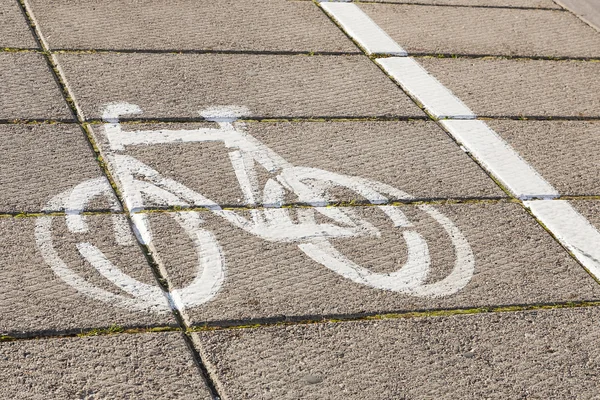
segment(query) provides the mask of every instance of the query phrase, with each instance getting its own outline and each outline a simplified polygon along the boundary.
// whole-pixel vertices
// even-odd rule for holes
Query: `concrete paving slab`
[[[497,59],[484,59],[418,58],[420,64],[480,116],[535,116],[596,117],[600,115],[600,99],[597,95],[600,89],[600,81],[596,78],[600,72],[600,62]]]
[[[597,178],[600,174],[600,165],[597,161],[597,157],[600,152],[600,123],[595,121],[523,121],[494,120],[485,122],[504,139],[562,195],[600,195],[600,184]]]
[[[199,399],[211,398],[191,355],[179,333],[146,333],[74,338],[58,338],[0,343],[0,369],[4,383],[0,389],[0,397],[8,399],[87,398]]]
[[[55,211],[61,211],[60,207],[53,206],[48,204],[53,197],[90,179],[100,179],[104,176],[98,165],[93,152],[80,128],[76,125],[56,124],[30,124],[26,125],[0,125],[0,152],[2,156],[0,174],[0,213]],[[86,210],[108,210],[112,203],[99,199],[86,205]]]
[[[396,121],[392,122],[263,122],[237,123],[236,128],[250,135],[293,166],[315,168],[338,174],[357,176],[391,185],[419,199],[446,198],[502,198],[506,195],[435,123],[423,121]],[[210,142],[190,143],[176,142],[127,146],[122,153],[132,157],[169,178],[181,183],[212,201],[225,206],[241,206],[249,204],[240,185],[230,154],[235,154],[236,148],[227,148],[223,140]],[[122,125],[123,135],[128,131],[189,130],[207,128],[216,128],[217,124],[126,124]],[[270,178],[276,179],[282,169],[270,172],[258,163],[255,166],[258,188],[262,192]],[[91,125],[102,152],[111,153],[104,125]],[[358,192],[346,191],[336,193],[331,202],[367,201]],[[145,207],[164,207],[170,205],[159,199],[146,196]],[[302,202],[291,191],[282,200],[290,203]],[[115,177],[119,178],[110,156],[106,156]],[[388,200],[403,200],[399,196],[391,194]],[[258,204],[264,199],[259,193]],[[207,206],[207,202],[195,204]]]
[[[0,333],[12,336],[30,335],[34,333],[77,332],[82,329],[100,328],[113,326],[134,327],[177,325],[170,313],[153,306],[144,307],[126,299],[134,297],[117,287],[99,272],[97,261],[102,257],[87,257],[97,262],[90,264],[78,249],[85,243],[93,245],[126,274],[149,285],[157,285],[141,249],[134,242],[133,234],[125,228],[118,230],[119,235],[115,235],[114,218],[108,215],[86,216],[88,232],[73,233],[73,225],[67,227],[65,217],[21,218],[0,218],[0,263],[3,267],[0,271],[0,284],[3,289],[0,295]],[[127,311],[122,304],[128,304],[140,312]],[[96,300],[103,297],[106,301]]]
[[[600,350],[594,344],[600,337],[600,331],[597,324],[600,314],[597,308],[585,308],[406,319],[394,320],[336,323],[203,332],[197,336],[211,369],[217,376],[224,399],[260,398],[265,399],[392,399],[496,399],[517,398],[562,399],[567,398],[596,399]]]
[[[32,53],[19,53],[9,52],[0,54],[0,80],[3,84],[2,96],[0,96],[0,120],[5,119],[72,119],[72,115],[46,62],[43,55]]]
[[[37,44],[32,34],[25,18],[19,7],[18,2],[14,1],[0,3],[0,47],[29,48],[38,48]]]
[[[366,235],[364,231],[353,236],[328,239],[342,261],[335,263],[326,257],[331,247],[315,256],[314,247],[301,245],[311,239],[293,239],[283,242],[259,232],[254,233],[235,227],[223,218],[208,212],[200,212],[201,230],[210,232],[219,245],[226,270],[222,287],[211,300],[188,308],[186,314],[194,325],[233,323],[239,321],[292,318],[319,318],[323,315],[355,315],[365,313],[401,312],[428,309],[464,308],[506,305],[548,303],[598,299],[600,287],[519,205],[511,203],[435,206],[437,210],[453,222],[469,244],[462,246],[459,233],[451,237],[443,226],[425,211],[415,206],[403,206],[399,209],[415,227],[405,229],[421,234],[428,247],[429,256],[416,256],[414,242],[405,242],[403,228],[394,228],[390,219],[378,207],[352,208],[350,212],[356,218],[368,221],[381,233],[379,237]],[[148,216],[157,256],[162,260],[173,286],[182,290],[193,282],[199,263],[191,236],[176,222],[177,214],[153,213]],[[454,271],[465,271],[465,286],[442,283],[436,299],[424,292],[392,291],[392,287],[377,286],[371,281],[355,281],[341,269],[335,270],[347,260],[374,273],[383,274],[383,282],[392,282],[388,275],[406,264],[410,252],[421,269],[423,260],[430,260],[430,272],[424,284],[441,282]],[[295,222],[315,210],[291,209],[289,214]],[[316,222],[336,224],[330,219],[317,209]],[[293,233],[296,227],[279,227],[278,238]],[[241,217],[250,218],[250,211],[236,211]],[[471,248],[475,264],[466,254]],[[468,265],[475,266],[471,278]]]
[[[395,3],[408,4],[412,3],[421,4],[441,5],[452,6],[471,6],[494,7],[504,7],[527,8],[540,8],[561,9],[553,0],[369,0],[369,2],[378,3]]]
[[[569,12],[546,10],[530,10],[499,8],[437,7],[414,5],[382,4],[361,4],[360,8],[409,53],[446,54],[482,54],[518,56],[571,57],[600,57],[600,35]]]
[[[600,6],[597,1],[591,0],[556,0],[556,2],[577,15],[581,19],[588,24],[598,31],[600,31]]]
[[[50,6],[47,2],[32,0],[30,4],[37,21],[50,47],[54,49],[117,49],[152,50],[282,51],[317,52],[360,52],[350,40],[311,2],[292,2],[284,0],[229,0],[216,2],[209,0],[195,1],[191,0],[181,1],[175,5],[156,2],[147,2],[143,5],[133,0],[115,3],[100,3],[88,0],[55,2]]]
[[[139,105],[143,111],[142,118],[198,117],[201,110],[217,106],[232,105],[248,107],[250,116],[263,117],[338,116],[425,116],[369,59],[362,56],[310,56],[200,54],[60,54],[58,59],[76,99],[87,118],[100,118],[106,103],[125,102]]]

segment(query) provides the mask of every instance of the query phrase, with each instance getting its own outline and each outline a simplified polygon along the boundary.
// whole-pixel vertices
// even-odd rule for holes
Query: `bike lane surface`
[[[341,314],[345,316],[453,308],[547,303],[592,300],[598,298],[595,283],[524,210],[503,200],[485,204],[477,200],[506,197],[474,163],[447,142],[433,123],[400,121],[370,125],[355,120],[356,130],[329,122],[249,124],[248,130],[291,163],[382,181],[415,196],[441,198],[470,198],[475,204],[446,205],[438,208],[457,225],[472,247],[475,261],[474,277],[462,291],[445,299],[424,300],[357,284],[334,273],[302,253],[296,244],[269,243],[230,225],[221,218],[203,210],[203,226],[215,234],[224,250],[227,273],[222,291],[208,304],[186,311],[189,323],[198,327],[209,321],[225,320],[226,324],[278,321]],[[124,100],[141,106],[147,119],[199,119],[199,111],[214,105],[232,104],[250,107],[254,117],[368,117],[423,118],[424,114],[362,56],[316,56],[310,61],[294,61],[293,56],[271,55],[234,56],[189,54],[181,55],[113,54],[57,54],[55,58],[84,117],[99,120],[105,103]],[[198,344],[224,397],[234,398],[246,390],[265,396],[276,381],[284,388],[274,394],[307,397],[315,393],[329,393],[331,383],[340,381],[334,372],[329,380],[313,372],[294,374],[295,379],[268,372],[266,382],[243,378],[238,372],[248,357],[237,357],[261,347],[264,337],[248,344],[240,340],[242,351],[230,344],[247,333],[259,336],[266,330],[296,349],[292,338],[285,339],[286,327],[245,330],[239,336],[205,332]],[[382,233],[382,238],[336,239],[336,243],[357,261],[381,273],[394,271],[407,255],[395,247],[405,239],[376,208],[356,208],[373,220]],[[198,259],[190,240],[168,214],[151,214],[157,255],[161,255],[174,288],[185,286],[193,276]],[[195,146],[195,156],[170,156],[176,161],[160,160],[165,150],[140,150],[137,155],[162,173],[206,195],[202,171],[192,173],[201,155],[217,166],[230,163],[225,153]],[[447,235],[420,213],[416,204],[401,207],[427,239],[435,271],[432,280],[441,279],[452,267],[453,254]],[[433,141],[432,148],[441,149],[428,164],[412,154],[418,150],[395,149],[398,143],[413,142],[409,133]],[[360,138],[345,138],[376,165],[343,160],[343,132],[358,130]],[[302,148],[302,131],[311,131],[320,138],[318,148],[309,147],[301,154],[295,149]],[[217,200],[218,204],[241,205],[239,193],[232,192]],[[381,153],[380,140],[391,131],[399,137]],[[321,325],[332,338],[349,324]],[[409,164],[401,173],[387,174],[377,169],[380,164],[389,165],[388,170]],[[387,397],[413,392],[388,387],[380,392]],[[232,349],[230,353],[212,344],[225,336]],[[397,377],[400,371],[373,366],[385,376]],[[518,324],[509,318],[504,324],[511,333],[519,332]],[[364,323],[367,329],[355,341],[364,340],[374,329],[374,323]],[[239,88],[256,81],[251,91],[230,90],[228,82]],[[361,200],[352,193],[338,193],[342,201]],[[373,385],[344,395],[361,397]],[[114,49],[122,43],[102,45],[96,42],[89,46]],[[220,69],[229,73],[204,78],[206,73]],[[221,183],[229,189],[236,183],[230,171],[229,180]],[[284,358],[303,357],[306,351],[291,352]],[[167,150],[185,154],[187,144]],[[503,346],[500,357],[513,353],[510,346]],[[577,113],[579,104],[573,104],[566,112]],[[594,104],[583,111],[585,115],[593,115]],[[189,44],[179,42],[176,47],[189,50]],[[180,173],[180,164],[187,165],[188,174]],[[497,107],[501,114],[512,115],[512,111]],[[64,41],[54,47],[77,46]],[[315,51],[315,47],[303,45],[304,52]],[[418,182],[426,182],[427,190],[420,190]],[[556,109],[555,100],[549,100],[550,110]],[[562,346],[571,342],[552,338]],[[298,130],[293,139],[283,136]],[[103,128],[93,124],[94,134]],[[305,77],[289,83],[292,76]],[[42,31],[46,22],[38,17]],[[316,138],[308,138],[307,143],[317,143]],[[431,185],[436,175],[444,177]],[[217,192],[217,182],[208,189]],[[365,358],[351,353],[353,360]],[[255,46],[262,52],[269,46]],[[442,358],[443,366],[453,363]],[[135,316],[129,323],[145,317]],[[98,273],[86,266],[91,275]],[[96,307],[112,309],[100,303]],[[400,342],[406,336],[398,332]],[[296,393],[296,384],[304,385]],[[47,35],[52,48],[52,35]]]

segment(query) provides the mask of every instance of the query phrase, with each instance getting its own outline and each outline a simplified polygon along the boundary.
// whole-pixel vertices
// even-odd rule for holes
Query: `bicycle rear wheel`
[[[221,249],[215,237],[208,231],[200,227],[202,221],[197,212],[175,212],[170,213],[192,241],[198,258],[195,277],[191,283],[185,287],[166,292],[157,285],[144,283],[126,274],[107,258],[101,250],[93,244],[85,242],[77,243],[76,247],[80,255],[102,276],[116,286],[117,291],[109,291],[91,283],[76,272],[64,261],[54,245],[52,230],[54,216],[38,217],[35,230],[36,243],[44,259],[56,275],[73,288],[87,296],[117,306],[136,311],[169,312],[173,307],[179,311],[208,302],[217,294],[225,279],[225,268]],[[89,230],[83,211],[90,202],[100,196],[112,196],[111,187],[103,177],[83,182],[75,187],[56,196],[46,205],[48,210],[64,209],[67,213],[66,224],[69,231],[73,233],[84,233]],[[152,233],[145,214],[137,213],[132,216],[133,230],[139,242],[153,249]],[[117,244],[122,241],[122,235],[129,236],[129,228],[122,214],[112,214]],[[176,195],[158,188],[153,194],[161,196],[166,202],[173,201]],[[115,211],[119,210],[115,203]]]

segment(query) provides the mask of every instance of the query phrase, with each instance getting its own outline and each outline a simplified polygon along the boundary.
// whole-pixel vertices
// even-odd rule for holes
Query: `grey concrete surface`
[[[114,325],[125,327],[142,327],[150,325],[177,325],[170,313],[157,313],[146,310],[135,312],[85,295],[68,284],[52,270],[36,241],[41,235],[36,229],[37,218],[0,218],[0,266],[0,285],[3,289],[0,293],[0,334],[19,336],[39,332],[48,333],[107,327]],[[51,234],[54,252],[74,274],[78,275],[92,286],[117,295],[129,296],[97,272],[81,255],[76,247],[77,243],[90,243],[98,247],[115,266],[132,277],[146,283],[156,285],[155,279],[142,251],[137,245],[123,246],[116,243],[111,217],[105,216],[87,216],[89,233],[72,233],[67,230],[64,217],[53,217]],[[133,234],[129,232],[130,239],[134,240]]]
[[[596,399],[598,392],[598,370],[600,366],[600,349],[595,344],[600,338],[598,323],[600,314],[597,308],[585,308],[408,319],[304,325],[198,333],[198,339],[212,371],[216,373],[225,399],[259,398],[264,399],[485,399],[529,398],[534,399]]]
[[[294,166],[317,168],[340,174],[356,176],[385,183],[421,199],[440,198],[500,198],[506,195],[435,123],[423,121],[397,122],[285,122],[276,123],[254,122],[237,125]],[[202,143],[177,143],[129,146],[124,153],[137,159],[167,177],[175,180],[221,205],[246,205],[243,194],[228,154],[236,149],[226,149],[224,142],[206,142]],[[193,129],[203,127],[213,127],[217,124],[123,124],[124,130]],[[281,171],[270,173],[259,164],[255,164],[261,191],[269,178],[275,178]],[[337,193],[333,201],[367,201],[360,194],[349,191]],[[103,152],[109,150],[103,126],[93,125],[92,129]],[[147,198],[147,206],[167,206],[158,199]],[[299,203],[298,197],[290,193],[285,200],[290,203]],[[399,199],[393,195],[392,200]]]
[[[203,50],[284,51],[327,52],[360,52],[350,40],[311,2],[292,2],[284,0],[229,0],[216,2],[211,0],[194,1],[190,0],[178,2],[176,7],[158,2],[147,2],[143,4],[133,0],[118,2],[97,2],[89,0],[52,2],[29,0],[33,13],[51,48],[69,49]]]
[[[476,113],[481,116],[533,116],[596,117],[600,115],[600,80],[596,79],[600,71],[600,63],[580,61],[554,61],[540,60],[419,58],[419,63]]]
[[[106,103],[127,102],[139,105],[145,118],[198,117],[201,110],[222,105],[247,106],[251,115],[259,117],[336,116],[424,116],[423,112],[410,101],[370,60],[363,56],[298,56],[198,54],[60,54],[58,59],[76,99],[87,118],[99,118]]]
[[[600,165],[597,160],[600,149],[600,123],[595,121],[518,121],[497,120],[485,122],[505,140],[538,172],[563,195],[600,195],[600,183],[597,178],[600,174]]]
[[[82,131],[77,125],[49,124],[36,124],[34,125],[0,125],[0,152],[3,156],[0,160],[0,213],[13,212],[39,212],[45,209],[49,211],[62,211],[57,207],[47,207],[49,201],[55,196],[89,179],[99,178],[104,175],[98,166],[95,156]],[[89,204],[88,210],[106,210],[112,204],[102,198]]]
[[[399,3],[408,4],[412,3],[423,4],[443,5],[450,6],[472,6],[495,7],[547,8],[554,9],[561,9],[553,0],[370,0],[370,2],[391,3]]]
[[[414,5],[380,4],[361,4],[360,8],[364,11],[385,31],[405,49],[410,53],[486,54],[516,56],[570,57],[600,57],[600,35],[569,12],[546,10],[529,10],[498,8],[437,7]]]
[[[572,12],[585,22],[600,32],[600,5],[597,1],[593,0],[556,0],[556,2]]]
[[[211,397],[183,340],[180,333],[147,333],[75,338],[58,338],[0,343],[0,372],[4,378],[0,390],[0,397],[7,399],[117,399],[210,399]]]
[[[9,53],[0,53],[0,82],[2,82],[2,96],[0,96],[0,119],[72,119],[72,115],[60,92],[59,88],[42,54],[28,53]]]
[[[209,210],[198,211],[198,227],[214,235],[224,258],[225,280],[215,297],[204,304],[185,307],[181,316],[192,326],[266,323],[404,312],[407,319],[267,327],[198,332],[193,339],[224,399],[263,398],[367,399],[486,398],[591,399],[598,396],[598,308],[431,317],[455,309],[543,305],[600,300],[600,286],[519,203],[511,201],[432,121],[377,122],[375,121],[245,122],[249,133],[291,163],[381,181],[422,198],[469,197],[475,201],[431,206],[455,224],[473,249],[474,277],[457,293],[428,299],[369,287],[345,278],[303,252],[297,242],[269,240],[236,227]],[[248,118],[307,117],[426,117],[366,56],[242,54],[238,52],[351,52],[357,50],[311,1],[269,0],[182,1],[165,8],[155,1],[95,2],[26,0],[42,34],[53,48],[99,47],[125,51],[56,53],[56,58],[74,99],[86,119],[99,119],[107,105],[126,101],[140,106],[144,112],[133,119],[196,119],[205,108],[232,105],[249,107]],[[36,338],[105,328],[178,326],[163,297],[161,312],[125,292],[138,288],[126,276],[158,289],[155,275],[122,214],[87,215],[79,229],[74,216],[0,217],[0,398],[211,398],[181,333],[122,333],[104,336]],[[101,174],[91,151],[77,125],[7,124],[7,119],[73,118],[42,54],[3,52],[0,62],[0,212],[39,211],[49,198]],[[595,54],[594,32],[566,10],[529,10],[523,8],[559,8],[549,0],[406,0],[407,5],[359,4],[366,10],[392,10],[372,16],[404,46],[426,46],[445,52],[474,49],[546,56]],[[498,59],[417,59],[479,115],[600,117],[600,63]],[[335,250],[358,265],[381,274],[397,271],[408,259],[407,231],[421,234],[432,260],[426,283],[440,282],[451,273],[456,261],[455,233],[447,230],[417,204],[396,207],[414,226],[398,227],[380,208],[349,205],[344,208],[278,208],[298,225],[303,221],[341,225],[325,215],[339,209],[374,226],[379,235],[328,240]],[[561,191],[577,194],[597,194],[597,122],[490,121],[490,125]],[[220,143],[129,147],[125,152],[220,204],[237,205],[228,211],[246,219],[267,220],[268,209],[240,207],[242,195],[225,148]],[[201,271],[198,264],[217,255],[207,254],[199,260],[196,238],[208,237],[179,225],[176,213],[148,212],[153,257],[172,289],[187,287]],[[214,126],[210,123],[149,121],[126,124],[126,128],[146,129]],[[572,200],[572,204],[600,230],[599,200]],[[393,10],[422,10],[407,23],[416,31],[394,28],[405,20]],[[350,190],[338,187],[331,190],[338,200],[359,200]],[[24,37],[17,29],[0,26],[0,40]],[[112,199],[98,196],[87,209],[107,210]],[[273,176],[257,165],[260,189]],[[461,32],[439,28],[447,20],[461,27]],[[88,247],[96,245],[103,255],[83,255]],[[95,137],[101,139],[102,125],[92,124]],[[279,226],[278,233],[289,234],[290,226]]]
[[[208,321],[293,317],[303,316],[317,318],[321,315],[371,313],[446,308],[465,308],[485,306],[546,303],[598,299],[600,294],[600,287],[519,205],[506,203],[437,206],[438,210],[455,223],[471,246],[475,260],[475,270],[471,281],[456,294],[434,299],[424,298],[368,287],[345,278],[310,258],[293,243],[270,242],[234,227],[222,218],[206,211],[199,214],[204,222],[202,227],[213,234],[221,247],[227,271],[223,287],[211,301],[186,311],[193,324],[198,325]],[[358,265],[380,273],[395,271],[406,262],[407,248],[400,228],[395,228],[378,208],[352,208],[352,210],[380,230],[381,237],[362,237],[330,240],[336,249]],[[167,273],[174,287],[185,287],[194,279],[198,265],[198,259],[190,238],[169,214],[149,214],[157,255],[164,262]],[[447,276],[454,267],[455,255],[450,237],[436,221],[415,206],[404,206],[400,208],[427,242],[431,258],[431,272],[427,282],[436,282]],[[294,219],[301,210],[294,209],[289,211]],[[249,211],[238,211],[239,215],[249,218]],[[328,221],[323,217],[317,221]]]
[[[38,47],[28,26],[27,22],[16,1],[6,1],[0,4],[0,48],[4,47],[27,48],[36,48]]]

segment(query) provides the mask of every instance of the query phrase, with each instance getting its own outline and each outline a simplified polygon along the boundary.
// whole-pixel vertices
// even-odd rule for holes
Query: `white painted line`
[[[407,52],[398,44],[355,4],[351,3],[329,2],[321,2],[320,5],[325,12],[341,25],[346,32],[369,54],[385,54],[401,56],[406,56]]]
[[[504,184],[518,199],[525,200],[535,198],[545,199],[557,197],[560,193],[553,187],[524,160],[519,155],[515,150],[482,121],[476,120],[444,120],[440,122],[458,142],[482,164],[484,168]]]
[[[375,60],[404,90],[420,102],[428,112],[437,118],[473,119],[477,116],[459,99],[449,90],[439,82],[436,78],[431,75],[416,61],[412,58],[404,57],[391,57],[389,58],[380,58]]]
[[[600,279],[600,232],[593,226],[565,200],[538,200],[536,201],[527,201],[523,204],[551,231],[561,244],[567,248],[596,278]]]

